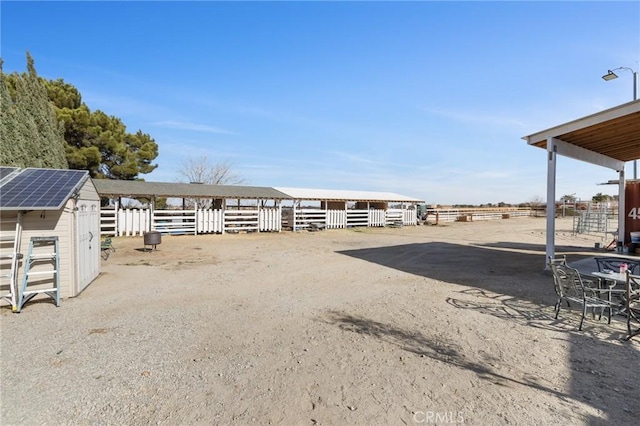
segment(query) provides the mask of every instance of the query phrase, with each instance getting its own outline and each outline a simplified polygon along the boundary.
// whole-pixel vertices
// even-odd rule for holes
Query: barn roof
[[[385,192],[353,191],[321,189],[287,188],[256,187],[252,186],[221,185],[134,181],[124,180],[93,179],[94,184],[101,197],[150,197],[154,196],[184,198],[252,199],[264,199],[287,200],[291,199],[308,200],[343,201],[403,202],[419,203],[423,200],[393,193]]]
[[[59,210],[71,197],[75,195],[89,178],[88,172],[83,170],[44,169],[36,168],[19,169],[15,167],[2,167],[0,169],[0,210],[6,211],[29,210]]]
[[[277,187],[278,190],[289,195],[288,198],[300,200],[351,201],[374,202],[404,202],[419,203],[424,201],[418,199],[394,193],[386,192],[357,191],[349,190],[312,189],[298,188],[289,188]]]
[[[100,196],[107,197],[150,197],[155,196],[181,198],[207,198],[230,199],[274,199],[278,200],[291,198],[285,194],[270,187],[262,187],[227,185],[196,184],[159,182],[151,182],[122,180],[92,179]]]

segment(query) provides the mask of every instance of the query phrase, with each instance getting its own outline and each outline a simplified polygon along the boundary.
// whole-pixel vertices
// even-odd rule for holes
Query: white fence
[[[150,210],[146,209],[120,209],[116,211],[112,209],[107,216],[110,220],[112,216],[115,216],[113,235],[122,236],[134,236],[141,235],[145,232],[150,230],[151,219]],[[102,213],[106,210],[101,210],[101,229],[105,229],[104,222],[105,217]]]
[[[115,209],[101,208],[100,213],[100,231],[101,235],[109,235],[113,236],[118,235],[118,228],[117,221],[118,213]]]
[[[197,234],[216,233],[224,233],[224,218],[222,210],[218,210],[210,209],[202,210],[202,209],[198,211],[197,222]]]
[[[255,232],[278,232],[282,230],[283,225],[291,229],[294,221],[296,230],[309,228],[313,222],[329,229],[337,229],[349,227],[380,227],[399,224],[414,225],[418,222],[416,209],[325,210],[317,209],[286,209],[283,221],[283,211],[279,208],[266,208],[215,210],[155,210],[152,219],[150,209],[102,209],[101,210],[101,235],[136,236],[153,229],[168,234],[200,234],[248,231]],[[468,209],[428,209],[426,220],[442,222],[503,219],[510,217],[527,217],[532,215],[532,210],[527,208],[483,209]],[[295,221],[292,217],[295,211]]]
[[[426,219],[430,221],[445,222],[484,220],[490,220],[517,217],[528,217],[532,215],[532,210],[528,208],[513,208],[497,209],[493,208],[487,209],[474,209],[466,208],[464,209],[428,209]]]
[[[360,210],[351,210],[287,209],[284,222],[282,208],[275,208],[261,208],[216,210],[212,209],[186,210],[154,210],[152,218],[151,209],[101,209],[101,234],[119,236],[139,236],[151,230],[156,230],[164,234],[197,234],[237,232],[281,232],[283,223],[291,229],[294,221],[296,230],[309,228],[313,222],[331,229],[351,227],[380,227],[402,223],[404,225],[417,225],[416,209],[396,209],[382,210],[378,209]]]
[[[284,222],[287,227],[298,230],[309,228],[312,223],[322,225],[329,229],[337,229],[349,227],[381,227],[393,224],[416,225],[417,221],[416,209],[391,209],[387,210],[377,209],[365,209],[357,210],[353,209],[343,210],[299,209],[290,209],[286,211]]]
[[[281,231],[281,212],[279,208],[257,208],[253,209],[224,210],[154,210],[152,219],[150,209],[121,209],[117,211],[112,209],[101,209],[101,235],[134,236],[142,235],[149,230],[157,230],[164,234],[193,234],[216,233],[248,231],[277,232]]]

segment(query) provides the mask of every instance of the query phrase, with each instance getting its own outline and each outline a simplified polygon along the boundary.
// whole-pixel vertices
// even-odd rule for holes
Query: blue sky
[[[606,82],[600,78],[609,69],[624,66],[638,70],[640,58],[640,2],[109,2],[1,2],[1,51],[5,72],[25,71],[25,51],[31,52],[39,75],[51,79],[61,78],[77,87],[89,107],[121,118],[130,132],[148,132],[159,145],[158,169],[143,177],[149,181],[176,181],[182,162],[206,154],[212,162],[229,161],[249,185],[380,191],[389,191],[420,198],[431,204],[523,202],[546,197],[546,151],[528,146],[520,137],[632,100],[632,72],[621,71],[617,80]],[[585,199],[599,192],[615,194],[618,187],[595,185],[618,177],[613,171],[564,158],[559,159],[557,195],[572,194]]]

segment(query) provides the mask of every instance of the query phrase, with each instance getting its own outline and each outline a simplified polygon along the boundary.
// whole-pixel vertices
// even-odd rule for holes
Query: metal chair
[[[582,306],[582,312],[580,324],[578,330],[581,331],[586,314],[588,309],[592,309],[594,320],[595,318],[595,310],[600,308],[599,319],[606,309],[608,312],[608,323],[611,323],[612,308],[616,305],[609,300],[602,298],[603,293],[610,293],[611,289],[600,289],[594,281],[584,279],[577,270],[567,265],[566,258],[549,258],[549,266],[553,275],[554,288],[558,299],[555,306],[555,317],[557,320],[563,300],[570,308],[572,302]]]
[[[640,324],[640,276],[636,275],[632,275],[628,270],[626,274],[627,279],[626,284],[626,290],[624,298],[625,300],[625,313],[627,317],[627,326],[628,334],[626,340],[630,339],[634,336],[640,334],[640,327],[634,330],[633,330],[631,325],[632,319]]]
[[[629,271],[633,274],[640,274],[640,260],[627,259],[623,258],[615,257],[597,257],[595,258],[597,265],[598,271],[602,272],[606,270],[617,272],[619,271],[621,265],[626,264]]]
[[[112,244],[112,241],[110,237],[108,237],[101,241],[101,255],[103,259],[107,260],[110,254],[116,251]]]

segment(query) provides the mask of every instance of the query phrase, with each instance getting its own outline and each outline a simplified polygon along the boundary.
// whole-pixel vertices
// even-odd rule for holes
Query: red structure
[[[640,181],[636,180],[626,182],[625,187],[625,236],[624,240],[625,244],[632,243],[630,233],[633,232],[640,232]],[[635,242],[634,247],[636,249],[640,249],[640,244]]]

